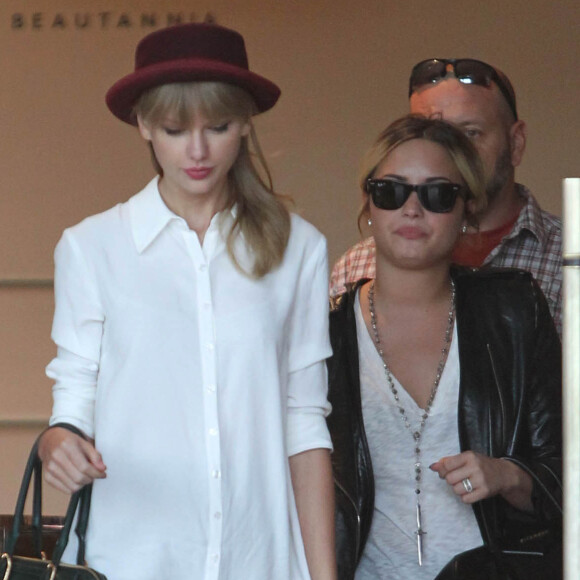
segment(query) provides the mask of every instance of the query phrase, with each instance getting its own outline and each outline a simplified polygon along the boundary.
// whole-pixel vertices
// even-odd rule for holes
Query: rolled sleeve
[[[329,357],[331,352],[328,328],[329,311],[328,288],[328,269],[326,239],[320,234],[320,237],[305,260],[300,272],[295,294],[294,309],[290,331],[289,356],[289,369],[290,373],[297,371]]]
[[[328,384],[325,360],[331,353],[328,331],[328,264],[325,238],[319,234],[318,240],[311,245],[312,251],[307,256],[301,270],[296,290],[295,305],[290,338],[288,397],[287,447],[289,456],[311,449],[320,448],[333,448],[326,424],[325,418],[330,412],[331,406],[327,399],[328,391]]]
[[[53,388],[53,411],[49,424],[68,422],[83,430],[89,436],[94,436],[94,407],[104,318],[97,294],[95,279],[87,265],[85,258],[68,231],[65,231],[55,251],[55,312],[51,337],[57,346],[57,356],[46,368],[46,375],[55,381]]]
[[[75,425],[90,437],[94,437],[94,406],[98,369],[98,365],[59,347],[57,356],[46,368],[46,375],[55,381],[53,388],[53,410],[49,425],[63,422]]]
[[[288,457],[310,449],[323,448],[333,449],[325,418],[331,413],[331,406],[327,399],[327,372],[325,363],[321,361],[301,370],[291,373],[289,385],[287,434],[288,448]]]

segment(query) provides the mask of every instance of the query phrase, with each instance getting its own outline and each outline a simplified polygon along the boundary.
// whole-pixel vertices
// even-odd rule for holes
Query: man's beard
[[[486,194],[488,202],[489,203],[493,202],[498,196],[510,178],[513,170],[513,167],[511,161],[511,154],[509,145],[508,143],[496,160],[493,174],[489,179],[486,185]]]

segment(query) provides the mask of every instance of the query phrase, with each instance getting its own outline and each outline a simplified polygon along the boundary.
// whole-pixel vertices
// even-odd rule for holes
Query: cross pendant
[[[421,510],[420,504],[421,503],[417,502],[416,510],[417,530],[418,531],[414,532],[417,537],[417,548],[418,560],[419,566],[422,566],[423,546],[423,536],[427,533],[422,529]]]

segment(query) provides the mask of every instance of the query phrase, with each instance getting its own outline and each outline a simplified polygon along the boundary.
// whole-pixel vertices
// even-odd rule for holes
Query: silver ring
[[[462,480],[462,483],[464,488],[467,493],[471,493],[473,490],[473,486],[469,478],[466,478]]]

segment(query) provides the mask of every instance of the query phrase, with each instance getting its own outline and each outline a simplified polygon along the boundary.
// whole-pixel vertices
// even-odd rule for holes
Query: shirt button
[[[222,516],[221,512],[216,512],[214,515],[215,519],[221,519],[221,515]]]
[[[203,306],[205,310],[209,310],[211,307],[211,303],[209,302],[205,302],[203,305]]]
[[[209,351],[213,351],[214,349],[214,344],[212,343],[207,343],[207,345],[206,346]]]
[[[213,563],[217,563],[219,560],[219,554],[213,554],[212,557],[212,561]]]
[[[207,390],[212,393],[214,393],[216,390],[216,386],[217,385],[211,384],[207,386]]]
[[[218,429],[216,428],[210,428],[209,430],[209,434],[212,436],[216,436],[218,433]]]
[[[207,265],[204,263],[199,266],[199,271],[204,272],[207,270]]]
[[[218,470],[213,470],[212,473],[212,477],[215,479],[219,479],[221,475],[221,472]]]

